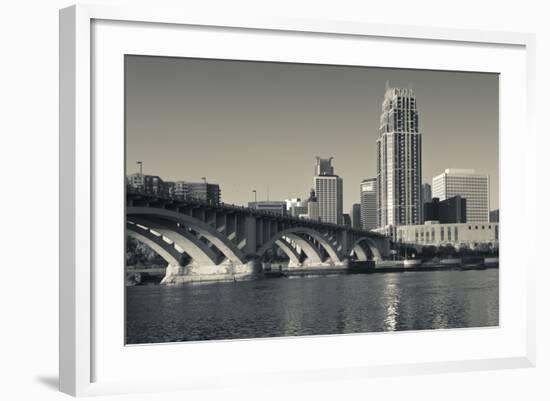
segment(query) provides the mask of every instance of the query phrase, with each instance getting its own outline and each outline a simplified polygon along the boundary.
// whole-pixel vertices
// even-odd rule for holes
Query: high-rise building
[[[190,199],[206,201],[214,203],[220,203],[221,199],[221,191],[219,185],[217,184],[202,182],[176,181],[174,184],[174,195],[180,197]]]
[[[416,97],[412,89],[408,88],[390,88],[386,83],[386,91],[382,106],[379,136],[377,140],[377,187],[378,192],[377,203],[377,228],[421,223],[421,178],[422,174],[421,157],[421,134],[419,130],[419,122]]]
[[[352,225],[351,216],[349,214],[345,213],[342,216],[342,224],[348,227],[352,227]]]
[[[432,199],[432,189],[430,184],[428,183],[423,183],[421,189],[422,187],[421,192],[422,203],[430,202]]]
[[[433,196],[443,200],[459,195],[467,200],[466,213],[466,220],[468,223],[473,222],[489,222],[489,176],[477,174],[471,169],[446,169],[443,173],[433,178],[432,183]]]
[[[360,207],[361,219],[361,228],[365,230],[371,230],[377,227],[377,178],[370,178],[362,181],[360,185],[360,199],[361,203]]]
[[[319,220],[319,204],[317,199],[316,194],[314,189],[311,189],[310,194],[307,205],[308,206],[307,215],[302,217],[305,217],[314,220]]]
[[[324,159],[317,156],[317,162],[315,168],[317,174],[314,178],[314,188],[318,202],[319,216],[320,220],[324,222],[336,224],[342,224],[343,204],[343,182],[342,178],[334,174],[334,170],[331,164],[333,158]]]
[[[351,218],[351,224],[352,228],[357,229],[361,229],[361,205],[356,203],[357,204],[353,204],[350,212]]]
[[[428,203],[432,201],[432,193],[431,186],[429,183],[425,183],[421,185],[421,206],[422,204],[421,213],[421,220],[423,223],[426,219],[424,215],[425,203]]]
[[[316,163],[314,167],[314,174],[315,176],[326,175],[334,175],[334,169],[331,163],[332,163],[333,157],[327,158],[322,158],[318,156],[316,156]]]

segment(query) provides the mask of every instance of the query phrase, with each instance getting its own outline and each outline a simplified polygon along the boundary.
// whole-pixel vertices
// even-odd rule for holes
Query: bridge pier
[[[201,265],[193,261],[184,266],[172,264],[168,264],[165,275],[160,284],[171,285],[175,285],[184,283],[197,282],[230,281],[240,281],[255,278],[261,273],[261,265],[257,260],[252,260],[244,264],[236,263],[227,260],[217,265]]]

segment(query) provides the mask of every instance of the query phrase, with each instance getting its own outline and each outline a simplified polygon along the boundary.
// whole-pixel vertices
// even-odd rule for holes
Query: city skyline
[[[246,205],[254,199],[253,189],[257,191],[258,200],[265,200],[269,190],[271,200],[306,198],[312,185],[312,170],[315,156],[334,157],[335,169],[344,182],[344,211],[349,211],[352,204],[359,202],[359,185],[363,179],[376,175],[375,142],[378,135],[378,123],[386,80],[393,86],[412,86],[416,92],[421,115],[420,128],[423,134],[423,183],[432,181],[432,177],[449,167],[472,168],[491,177],[491,210],[498,207],[498,76],[489,74],[401,70],[375,68],[185,59],[136,56],[126,56],[126,116],[127,138],[126,166],[128,175],[138,170],[137,160],[143,161],[144,174],[158,175],[166,180],[200,181],[203,177],[222,186],[224,202]],[[457,149],[472,143],[471,149],[461,154]],[[446,143],[443,149],[434,150],[434,145]],[[480,108],[472,107],[474,97]],[[457,128],[464,135],[456,136]],[[457,147],[456,139],[463,144]]]

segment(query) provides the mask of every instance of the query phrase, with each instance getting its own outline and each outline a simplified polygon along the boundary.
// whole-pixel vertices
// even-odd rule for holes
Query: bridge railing
[[[372,236],[384,237],[383,235],[369,231],[355,229],[351,227],[322,221],[314,219],[306,218],[251,208],[246,206],[231,204],[198,198],[185,195],[179,195],[162,192],[149,191],[144,189],[137,188],[131,185],[126,185],[126,195],[151,198],[154,198],[155,201],[178,202],[193,206],[200,206],[212,208],[217,208],[242,212],[257,216],[262,216],[280,218],[298,223],[306,223],[324,226],[331,229],[344,229],[351,232],[364,233],[368,232]]]

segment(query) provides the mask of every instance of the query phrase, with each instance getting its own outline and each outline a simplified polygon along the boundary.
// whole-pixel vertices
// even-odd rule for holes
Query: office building
[[[371,230],[377,227],[377,178],[370,178],[362,181],[360,185],[360,198],[361,228],[365,230]]]
[[[307,204],[308,209],[307,210],[307,214],[300,216],[306,218],[314,220],[319,220],[319,206],[315,191],[314,189],[311,189]]]
[[[276,214],[285,215],[287,214],[286,203],[285,201],[269,201],[265,201],[249,202],[248,207],[259,211],[271,213]]]
[[[489,176],[486,175],[476,174],[474,170],[468,169],[446,169],[443,173],[433,178],[432,183],[432,196],[440,199],[441,201],[459,195],[467,201],[466,222],[489,222]]]
[[[342,224],[343,204],[343,182],[342,178],[334,174],[334,170],[331,164],[333,158],[325,159],[317,157],[317,162],[315,168],[315,172],[319,174],[314,177],[314,187],[318,205],[319,219],[324,222],[336,224]]]
[[[361,229],[361,205],[359,204],[353,204],[350,212],[351,220],[351,227],[355,229]]]
[[[423,183],[421,189],[421,194],[422,202],[425,203],[430,202],[432,199],[432,189],[430,184],[428,183]]]
[[[421,245],[426,245],[443,246],[449,244],[458,247],[464,246],[472,248],[480,244],[485,244],[493,246],[497,245],[499,240],[499,223],[466,223],[446,224],[432,223],[428,222],[422,225],[411,225],[395,227],[397,242]]]
[[[458,195],[442,201],[438,198],[434,198],[429,202],[424,203],[424,209],[423,213],[425,222],[436,222],[448,224],[449,223],[466,223],[467,200]]]
[[[432,199],[432,195],[431,186],[429,183],[423,183],[421,187],[421,203],[423,206],[421,210],[421,222],[423,222],[427,219],[424,216],[424,207],[425,203],[429,203]]]
[[[210,183],[202,182],[176,181],[174,188],[174,196],[195,200],[205,201],[215,203],[220,203],[221,199],[221,191],[219,185]]]
[[[318,156],[316,156],[316,163],[314,167],[314,176],[327,175],[334,175],[334,169],[331,163],[332,163],[333,157],[326,158],[322,158]]]
[[[168,197],[173,195],[174,189],[174,182],[165,182],[158,176],[146,175],[139,173],[127,175],[127,184],[131,189],[153,195],[164,196]]]
[[[351,228],[352,227],[352,223],[350,214],[344,213],[342,216],[342,223],[343,225]]]
[[[306,200],[301,201],[301,198],[291,198],[293,199],[289,199],[285,200],[286,204],[286,209],[288,214],[294,217],[298,217],[300,216],[308,213],[308,201]]]
[[[377,142],[377,228],[391,226],[408,225],[421,223],[422,204],[421,199],[421,179],[422,175],[421,156],[421,134],[419,130],[419,118],[415,93],[411,88],[390,88],[386,83],[386,90],[382,106],[379,135]]]

